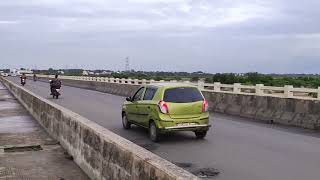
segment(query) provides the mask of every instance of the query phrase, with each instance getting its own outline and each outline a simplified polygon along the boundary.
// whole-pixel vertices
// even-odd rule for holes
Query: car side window
[[[156,88],[147,88],[145,93],[144,96],[143,100],[152,100],[157,90]]]
[[[142,88],[139,89],[135,94],[133,98],[133,101],[137,101],[140,100],[144,90],[143,86]]]

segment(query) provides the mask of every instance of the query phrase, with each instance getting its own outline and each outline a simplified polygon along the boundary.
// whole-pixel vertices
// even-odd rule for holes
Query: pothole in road
[[[209,178],[217,176],[220,172],[217,169],[213,168],[204,168],[191,172],[194,174],[198,177],[201,178]]]
[[[66,150],[64,153],[64,157],[69,160],[73,160],[74,159],[72,155],[70,155]]]
[[[38,151],[43,150],[41,146],[39,145],[27,145],[25,146],[20,146],[4,147],[3,149],[5,153],[21,152],[30,151]]]

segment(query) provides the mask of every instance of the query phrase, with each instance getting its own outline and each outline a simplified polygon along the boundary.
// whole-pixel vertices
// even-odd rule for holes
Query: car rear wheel
[[[207,131],[196,131],[195,134],[198,140],[199,139],[204,139],[207,133]]]
[[[151,122],[149,126],[149,133],[150,139],[154,142],[158,142],[159,140],[159,133],[155,123],[153,122]]]
[[[130,129],[131,127],[131,123],[129,123],[126,115],[124,113],[122,116],[122,120],[123,128],[126,129]]]

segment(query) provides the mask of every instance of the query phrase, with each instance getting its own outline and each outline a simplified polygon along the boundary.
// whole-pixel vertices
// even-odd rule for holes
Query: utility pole
[[[130,68],[129,57],[126,57],[125,66],[125,71],[128,72],[130,71]]]

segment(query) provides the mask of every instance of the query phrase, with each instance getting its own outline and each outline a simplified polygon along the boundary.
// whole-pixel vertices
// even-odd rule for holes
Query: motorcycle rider
[[[61,87],[61,82],[58,78],[58,75],[55,75],[55,78],[52,80],[50,82],[51,95],[53,95],[54,88],[55,89],[60,89]]]
[[[35,73],[33,76],[33,80],[36,81],[37,79],[37,77]]]
[[[24,72],[20,77],[21,81],[21,84],[23,84],[23,79],[25,84],[27,77]]]

